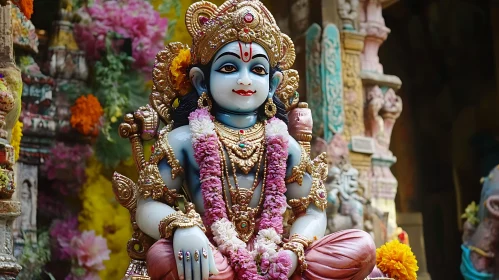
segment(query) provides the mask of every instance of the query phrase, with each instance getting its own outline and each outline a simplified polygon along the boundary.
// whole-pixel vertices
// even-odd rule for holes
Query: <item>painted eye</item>
[[[264,67],[258,66],[257,66],[253,68],[252,71],[253,72],[256,74],[261,75],[266,75],[267,73],[267,72]]]
[[[237,70],[235,66],[231,65],[226,65],[222,66],[219,70],[219,72],[226,73],[231,73],[236,71]]]

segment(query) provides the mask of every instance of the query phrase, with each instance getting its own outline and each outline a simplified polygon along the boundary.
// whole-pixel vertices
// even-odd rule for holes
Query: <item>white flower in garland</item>
[[[265,132],[267,138],[280,136],[284,138],[284,139],[288,139],[289,136],[288,129],[287,125],[282,121],[278,119],[272,119],[267,123]]]

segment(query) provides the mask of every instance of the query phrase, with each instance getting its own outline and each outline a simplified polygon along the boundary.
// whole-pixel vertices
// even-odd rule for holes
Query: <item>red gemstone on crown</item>
[[[244,134],[244,130],[241,129],[239,132],[240,134]]]
[[[199,21],[201,24],[202,25],[206,24],[209,20],[210,19],[204,16],[200,16],[199,19]]]
[[[243,30],[245,33],[249,33],[249,29],[248,28],[244,28]]]
[[[244,21],[247,23],[251,23],[254,19],[254,17],[251,13],[247,13],[244,17]]]

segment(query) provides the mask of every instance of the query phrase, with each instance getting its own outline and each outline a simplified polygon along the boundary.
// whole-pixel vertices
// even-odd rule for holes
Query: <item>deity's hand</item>
[[[203,231],[198,226],[188,228],[177,228],[173,237],[173,248],[176,255],[176,261],[178,274],[180,279],[190,280],[207,279],[209,278],[209,274],[218,274],[210,242]]]

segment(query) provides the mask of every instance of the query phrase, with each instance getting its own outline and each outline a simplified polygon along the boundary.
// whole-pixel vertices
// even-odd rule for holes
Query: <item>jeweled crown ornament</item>
[[[193,43],[191,51],[192,59],[193,64],[208,64],[214,55],[220,48],[229,43],[235,41],[240,41],[246,43],[256,43],[262,46],[266,51],[269,56],[270,64],[273,68],[277,66],[283,70],[290,68],[294,62],[295,58],[294,44],[289,37],[281,32],[274,18],[265,6],[258,0],[233,0],[225,2],[222,6],[218,7],[212,3],[204,1],[198,2],[190,6],[186,14],[186,25],[189,32],[193,39]],[[250,53],[244,53],[243,60],[252,58]]]

